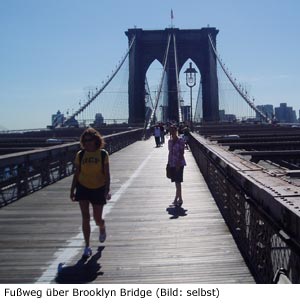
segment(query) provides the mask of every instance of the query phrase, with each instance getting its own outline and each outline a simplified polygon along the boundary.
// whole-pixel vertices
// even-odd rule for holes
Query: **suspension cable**
[[[173,36],[174,50],[175,64],[176,82],[177,88],[177,92],[178,108],[179,122],[182,122],[182,118],[181,101],[181,91],[179,79],[178,66],[177,53],[176,38],[174,33]]]
[[[145,82],[146,90],[148,94],[149,99],[152,109],[154,109],[154,107],[152,97],[150,92],[150,88],[147,77],[145,77]]]
[[[209,37],[210,44],[219,63],[221,67],[225,74],[228,78],[231,83],[237,91],[250,107],[263,118],[266,122],[270,123],[271,121],[267,115],[257,108],[253,102],[251,101],[247,95],[247,94],[240,90],[239,86],[236,83],[232,78],[223,64],[218,54],[212,41],[211,35],[209,33],[208,37]]]
[[[105,88],[106,88],[116,75],[118,73],[125,61],[128,56],[133,45],[135,40],[135,36],[134,36],[131,42],[127,51],[122,60],[121,60],[119,64],[108,79],[96,93],[91,97],[89,97],[88,101],[79,109],[75,112],[68,118],[66,120],[64,123],[64,125],[68,125],[68,123],[74,119],[74,118],[80,114],[97,98],[101,92],[103,92]]]
[[[202,88],[203,87],[199,86],[199,88],[197,96],[196,105],[194,115],[192,118],[195,123],[196,121],[196,114],[199,113],[199,109],[203,110],[202,109]],[[200,119],[198,116],[198,120],[200,121]],[[200,85],[201,85],[201,79],[200,81]],[[199,105],[201,102],[201,106]],[[201,115],[202,117],[202,112]]]
[[[149,129],[151,124],[153,121],[157,108],[160,96],[162,89],[164,79],[166,72],[166,67],[168,56],[170,43],[171,39],[171,35],[169,33],[168,40],[168,41],[164,59],[164,62],[162,74],[161,78],[157,95],[155,98],[155,100],[154,109],[153,109],[149,120],[147,124],[146,122],[145,128],[146,126],[148,130]]]

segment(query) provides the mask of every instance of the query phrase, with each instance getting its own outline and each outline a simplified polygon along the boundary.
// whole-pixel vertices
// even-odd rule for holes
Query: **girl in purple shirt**
[[[185,144],[184,140],[178,137],[177,128],[174,126],[170,126],[170,133],[171,137],[168,143],[169,154],[168,157],[168,163],[171,168],[171,182],[175,182],[176,192],[175,197],[173,203],[175,205],[181,206],[183,204],[182,193],[181,182],[183,182],[183,170],[186,163],[184,156],[184,152]]]

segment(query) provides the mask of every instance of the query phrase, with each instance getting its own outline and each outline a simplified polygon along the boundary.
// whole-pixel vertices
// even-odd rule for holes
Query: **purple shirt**
[[[168,141],[168,147],[169,151],[168,160],[168,164],[172,167],[176,167],[185,166],[186,164],[186,162],[184,158],[184,153],[185,143],[183,139],[179,138],[174,142],[172,139]]]

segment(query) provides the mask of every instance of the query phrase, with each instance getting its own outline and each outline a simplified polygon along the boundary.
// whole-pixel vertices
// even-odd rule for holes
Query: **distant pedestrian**
[[[161,135],[161,139],[160,140],[161,144],[164,144],[165,142],[165,130],[164,125],[162,122],[160,125]]]
[[[188,125],[186,125],[183,130],[183,138],[185,142],[185,146],[187,150],[188,149],[188,145],[190,133],[191,131]]]
[[[154,135],[155,139],[156,147],[160,147],[160,146],[161,130],[159,125],[157,124],[154,128]]]
[[[82,227],[85,243],[85,248],[82,256],[88,257],[92,255],[92,250],[90,247],[90,234],[91,230],[90,225],[90,213],[89,204],[92,204],[94,220],[99,227],[99,240],[101,243],[105,241],[106,235],[105,221],[102,217],[103,211],[103,207],[110,198],[110,182],[109,159],[108,153],[103,149],[104,145],[104,141],[99,132],[92,128],[87,128],[80,137],[80,142],[82,150],[77,153],[75,160],[75,165],[76,169],[73,178],[70,195],[71,201],[79,201],[82,217]]]
[[[176,126],[171,126],[169,130],[170,132],[170,139],[168,142],[169,155],[168,156],[168,164],[171,170],[171,181],[175,183],[176,190],[175,197],[173,203],[174,205],[179,206],[183,205],[182,190],[181,184],[183,181],[183,172],[186,162],[184,157],[184,153],[185,143],[183,139],[178,137],[178,132]]]
[[[166,125],[165,129],[165,133],[166,137],[168,136],[169,132],[170,123],[168,122]]]
[[[178,129],[178,134],[181,138],[183,135],[184,126],[183,123],[180,123]]]

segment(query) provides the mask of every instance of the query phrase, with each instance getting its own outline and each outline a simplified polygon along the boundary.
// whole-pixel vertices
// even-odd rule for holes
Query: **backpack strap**
[[[82,160],[85,152],[84,148],[83,151],[82,149],[79,153],[79,164],[81,165]]]
[[[79,171],[81,168],[81,164],[85,151],[83,148],[79,153]]]

